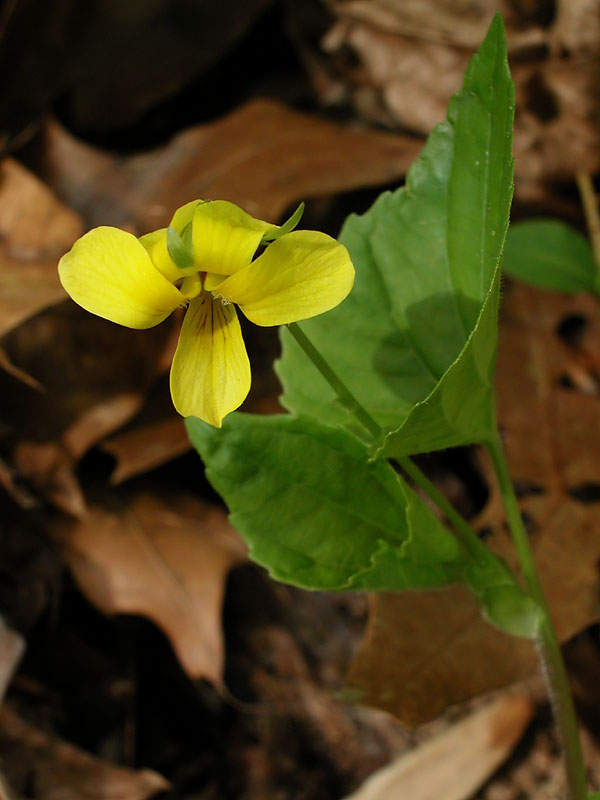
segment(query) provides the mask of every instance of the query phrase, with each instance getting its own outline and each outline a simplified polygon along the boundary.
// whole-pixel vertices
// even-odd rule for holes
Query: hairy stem
[[[500,438],[498,434],[487,445],[497,476],[513,541],[529,593],[543,611],[543,618],[537,638],[538,651],[542,662],[557,727],[563,748],[570,800],[585,800],[587,796],[587,781],[573,699],[560,647],[549,608],[529,543]]]
[[[464,548],[475,560],[479,560],[480,556],[481,542],[470,525],[412,460],[409,456],[394,459],[413,481],[418,486],[425,492],[445,516],[458,535]]]
[[[364,408],[315,347],[297,323],[289,323],[287,328],[296,341],[317,369],[334,390],[340,402],[353,415],[376,441],[382,436],[382,430],[378,424]]]

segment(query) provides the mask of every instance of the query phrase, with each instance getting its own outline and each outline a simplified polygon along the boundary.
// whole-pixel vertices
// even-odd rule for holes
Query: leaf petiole
[[[497,477],[511,534],[528,590],[542,612],[542,618],[537,639],[539,654],[545,667],[544,671],[558,731],[563,747],[570,800],[587,800],[587,782],[573,699],[559,643],[541,581],[535,563],[511,478],[500,436],[496,433],[495,437],[486,443]]]
[[[339,401],[357,420],[371,436],[374,444],[381,442],[383,434],[382,429],[361,404],[306,335],[297,323],[289,323],[287,328],[306,355],[336,393]],[[427,495],[442,512],[456,532],[461,543],[465,549],[477,561],[477,554],[481,552],[479,539],[469,524],[449,502],[413,461],[409,456],[394,459],[406,473]]]

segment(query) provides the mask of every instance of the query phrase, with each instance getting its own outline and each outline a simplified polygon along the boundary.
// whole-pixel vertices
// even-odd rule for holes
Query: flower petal
[[[195,416],[219,428],[223,418],[242,404],[249,391],[251,381],[250,366],[235,308],[214,299],[204,292],[200,297],[191,301],[185,317],[171,370],[171,393],[175,407],[182,416]]]
[[[166,234],[168,228],[163,228],[141,236],[139,240],[147,250],[156,268],[170,281],[174,281],[198,271],[198,267],[179,268],[173,261],[168,251]],[[180,234],[188,223],[192,221],[196,207],[202,202],[198,200],[194,200],[177,209],[169,225]]]
[[[244,269],[231,276],[217,286],[215,291],[231,302],[237,303],[244,314],[257,325],[266,326],[285,324],[314,316],[329,310],[339,304],[351,290],[354,280],[354,268],[346,248],[335,240],[323,233],[311,231],[296,231],[283,236],[270,244],[262,255]]]
[[[220,275],[216,273],[207,273],[205,279],[204,283],[204,287],[206,291],[211,292],[217,289],[218,285],[224,281],[228,276],[226,275]]]
[[[249,264],[266,231],[275,230],[275,226],[254,218],[234,204],[227,201],[208,201],[198,205],[195,211],[193,223],[193,235],[194,257],[200,271],[225,275],[231,275]]]
[[[186,301],[183,295],[157,270],[143,245],[131,234],[116,228],[100,227],[91,230],[78,240],[70,251],[61,258],[58,269],[61,283],[73,300],[90,312],[127,327],[141,329],[152,327],[162,321],[177,307]]]

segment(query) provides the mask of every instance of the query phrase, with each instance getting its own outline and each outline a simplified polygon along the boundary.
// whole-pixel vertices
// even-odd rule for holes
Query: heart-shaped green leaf
[[[231,413],[218,430],[194,417],[186,420],[189,437],[206,464],[207,478],[225,500],[231,512],[231,522],[248,544],[252,559],[266,567],[274,578],[309,589],[345,590],[349,589],[396,590],[438,587],[458,582],[466,583],[477,595],[491,621],[520,635],[530,635],[531,601],[525,597],[506,566],[482,543],[467,552],[386,461],[370,459],[367,447],[347,431],[322,424],[311,418],[284,415],[264,416]]]
[[[438,586],[461,580],[466,564],[457,542],[401,479],[387,462],[370,460],[367,448],[348,432],[323,425],[311,418],[285,415],[263,416],[230,413],[219,430],[193,417],[186,420],[189,437],[205,462],[207,478],[226,501],[231,513],[231,523],[250,546],[252,559],[268,568],[274,578],[310,589],[343,589],[355,586],[374,589]],[[419,539],[412,538],[410,520],[416,521]]]
[[[492,384],[496,347],[500,256],[505,236],[512,193],[512,136],[514,94],[506,60],[506,47],[502,19],[496,15],[479,53],[471,59],[461,91],[450,102],[447,120],[433,130],[420,158],[409,171],[405,188],[381,195],[366,215],[349,217],[339,238],[349,249],[356,268],[356,286],[343,304],[332,312],[301,324],[304,332],[388,435],[385,455],[409,454],[487,439],[494,428]],[[282,330],[283,354],[277,369],[284,387],[283,404],[291,410],[315,416],[334,425],[355,427],[327,384],[315,371],[289,333]]]

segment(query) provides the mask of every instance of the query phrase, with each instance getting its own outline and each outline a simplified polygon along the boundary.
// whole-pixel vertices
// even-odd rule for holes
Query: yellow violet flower
[[[337,306],[353,288],[354,269],[346,248],[324,233],[303,230],[290,232],[298,218],[297,214],[281,228],[254,218],[228,201],[193,201],[177,210],[169,227],[138,237],[113,227],[96,227],[80,238],[58,264],[61,284],[77,304],[94,314],[130,328],[146,329],[159,323],[178,307],[188,305],[171,370],[171,392],[175,407],[182,416],[196,416],[219,428],[224,417],[244,402],[251,385],[250,367],[234,303],[249,320],[260,326],[278,326],[314,316]],[[255,258],[259,246],[265,249]]]

